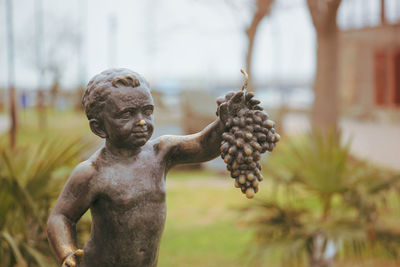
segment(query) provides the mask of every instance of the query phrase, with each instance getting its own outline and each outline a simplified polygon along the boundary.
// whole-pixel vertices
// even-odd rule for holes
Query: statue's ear
[[[97,119],[90,119],[89,124],[92,132],[98,136],[102,138],[107,138],[107,134],[104,129],[103,124]]]

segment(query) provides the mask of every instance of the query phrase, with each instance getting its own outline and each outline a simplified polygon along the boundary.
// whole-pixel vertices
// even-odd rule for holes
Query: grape
[[[250,156],[246,158],[246,162],[249,163],[253,162],[254,160],[252,156]]]
[[[260,151],[262,147],[261,146],[258,142],[256,142],[254,141],[249,144],[253,147],[255,147],[253,148],[257,151]]]
[[[253,134],[249,132],[246,132],[245,135],[245,139],[248,141],[252,140],[253,136]]]
[[[250,199],[253,198],[255,193],[254,188],[250,187],[249,186],[246,190],[246,197]]]
[[[240,171],[236,170],[235,170],[231,172],[231,176],[232,178],[236,178],[240,175]]]
[[[237,170],[239,167],[239,165],[237,161],[234,161],[231,165],[231,169],[233,170]]]
[[[257,179],[253,180],[252,185],[254,186],[252,187],[257,187],[259,183]]]
[[[242,164],[238,167],[242,170],[247,170],[248,169],[248,165],[246,164]]]
[[[248,144],[246,144],[245,146],[244,144],[244,149],[243,149],[246,155],[249,156],[253,153],[253,151],[252,147]]]
[[[227,164],[231,162],[232,158],[230,155],[226,155],[224,158],[224,162],[227,163]]]
[[[232,155],[236,154],[237,151],[237,147],[235,146],[231,146],[228,151],[229,154]]]
[[[259,142],[265,142],[267,138],[267,137],[264,133],[260,132],[256,134],[256,137]]]
[[[259,124],[263,123],[262,122],[262,118],[259,116],[255,115],[253,119],[256,124],[258,124],[259,127]]]
[[[249,181],[253,181],[255,177],[253,173],[250,172],[247,176],[247,178]]]
[[[258,162],[252,162],[247,165],[251,168],[249,169],[253,169],[257,168],[258,164],[257,166]],[[260,167],[259,169],[261,169]]]
[[[223,143],[220,147],[220,152],[222,153],[226,153],[230,147],[229,148],[229,143],[227,142],[223,142]]]
[[[242,138],[238,138],[240,139],[237,139],[235,143],[236,145],[240,150],[241,147],[242,149],[245,143],[243,139]]]
[[[244,162],[244,157],[241,151],[239,151],[236,156],[236,162],[239,163],[239,164]]]

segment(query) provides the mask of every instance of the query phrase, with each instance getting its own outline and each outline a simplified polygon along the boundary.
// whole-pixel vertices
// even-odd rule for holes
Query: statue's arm
[[[239,109],[247,103],[254,95],[250,94],[246,101],[243,91],[239,91],[239,92],[227,94],[225,101],[219,105],[217,113],[218,115],[217,119],[200,132],[195,134],[183,136],[164,136],[160,137],[159,143],[160,150],[164,151],[165,159],[167,163],[167,167],[169,168],[177,164],[186,163],[195,163],[207,161],[217,157],[220,153],[220,146],[222,139],[222,135],[228,118],[232,116],[232,111]]]
[[[58,259],[62,264],[65,258],[77,251],[76,238],[76,223],[80,218],[88,209],[91,203],[90,184],[91,177],[93,176],[93,168],[90,163],[83,162],[75,168],[64,187],[49,217],[47,224],[47,235],[51,246],[55,252]]]
[[[165,151],[166,162],[168,167],[171,167],[177,164],[188,163],[196,163],[210,160],[216,157],[220,154],[219,149],[221,141],[221,136],[224,129],[224,125],[221,120],[218,118],[201,131],[195,134],[180,136],[170,136],[168,135],[160,137],[160,145]]]

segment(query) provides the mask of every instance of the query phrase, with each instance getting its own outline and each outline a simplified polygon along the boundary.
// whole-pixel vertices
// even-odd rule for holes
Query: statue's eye
[[[149,107],[145,107],[143,111],[143,114],[147,116],[149,116],[153,114],[153,107],[151,106],[147,106]]]
[[[125,119],[131,118],[130,117],[130,111],[128,110],[126,111],[125,111],[120,114],[120,118]]]

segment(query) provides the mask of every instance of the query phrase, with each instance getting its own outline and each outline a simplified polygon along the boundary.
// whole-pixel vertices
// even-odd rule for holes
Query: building
[[[343,110],[349,114],[360,117],[377,118],[388,118],[400,121],[400,1],[380,0],[363,1],[353,0],[343,0],[344,9],[341,13],[346,13],[339,22],[341,28],[340,45],[341,56],[340,65],[340,82]],[[361,19],[355,24],[356,15]],[[390,19],[387,15],[390,10]]]

